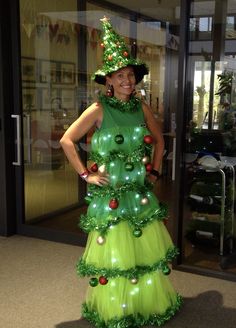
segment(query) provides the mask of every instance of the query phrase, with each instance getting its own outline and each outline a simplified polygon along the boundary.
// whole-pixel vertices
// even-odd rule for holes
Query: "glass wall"
[[[187,84],[186,125],[184,166],[184,200],[182,242],[183,249],[182,256],[183,263],[207,269],[212,269],[220,272],[225,271],[236,274],[235,245],[235,197],[236,133],[236,102],[235,98],[236,54],[236,37],[234,20],[236,15],[236,1],[191,1],[191,10],[189,24],[189,34]]]
[[[20,0],[20,21],[22,92],[22,105],[24,156],[24,179],[25,217],[26,223],[31,223],[38,219],[72,206],[79,203],[79,190],[77,176],[67,161],[59,143],[60,138],[71,123],[77,118],[81,103],[81,96],[79,92],[77,75],[78,69],[78,32],[81,25],[60,19],[60,14],[69,10],[77,12],[77,1],[56,1],[50,2],[42,0],[38,1]]]
[[[125,39],[133,55],[146,62],[149,67],[149,73],[136,88],[137,95],[149,104],[164,135],[166,140],[165,156],[162,165],[163,177],[159,182],[156,192],[161,200],[169,203],[170,213],[170,218],[173,219],[172,203],[174,199],[171,188],[175,175],[174,159],[175,151],[175,122],[177,107],[180,7],[180,1],[164,2],[150,1],[146,4],[141,1],[109,1],[102,4],[98,1],[84,1],[80,3],[75,0],[56,0],[52,2],[35,0],[20,0],[20,22],[23,127],[24,155],[24,175],[25,221],[30,224],[36,220],[44,218],[51,217],[48,221],[53,220],[53,215],[74,206],[78,207],[80,199],[83,203],[84,193],[76,174],[68,163],[60,146],[59,141],[64,132],[85,108],[98,99],[98,95],[105,92],[104,87],[96,84],[91,80],[92,74],[102,65],[101,28],[100,20],[105,15],[110,18],[114,27]],[[79,149],[89,153],[90,148],[89,143],[93,131],[89,131],[86,139],[79,143]],[[77,225],[79,215],[77,212],[73,225]],[[173,220],[169,220],[170,231]]]

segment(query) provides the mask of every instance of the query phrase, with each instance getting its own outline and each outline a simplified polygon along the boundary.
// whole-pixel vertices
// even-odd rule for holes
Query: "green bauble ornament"
[[[120,135],[116,135],[115,138],[115,142],[118,144],[122,144],[124,141],[124,137],[123,136],[119,134]]]
[[[133,163],[126,163],[125,166],[125,170],[128,171],[133,171],[134,167]]]
[[[138,238],[139,237],[143,236],[142,235],[142,230],[140,228],[136,228],[133,232],[133,235]]]
[[[99,281],[98,280],[98,279],[94,277],[90,279],[89,283],[91,287],[96,287],[97,286]]]
[[[171,271],[171,269],[167,266],[165,267],[164,267],[162,271],[164,275],[169,275]]]
[[[90,204],[92,200],[92,197],[87,195],[84,199],[85,199],[86,204]]]

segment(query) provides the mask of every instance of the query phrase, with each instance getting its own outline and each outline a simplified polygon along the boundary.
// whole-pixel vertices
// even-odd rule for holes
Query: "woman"
[[[166,214],[165,208],[159,203],[155,196],[150,190],[150,181],[154,183],[159,176],[159,170],[163,154],[164,144],[162,135],[148,106],[133,95],[136,86],[148,72],[146,65],[131,57],[123,40],[113,29],[108,19],[104,17],[103,21],[104,36],[102,46],[104,50],[103,68],[95,73],[94,77],[95,81],[108,86],[107,94],[100,97],[98,101],[85,110],[82,114],[70,127],[61,139],[61,144],[70,162],[76,171],[88,184],[89,189],[88,196],[90,202],[86,216],[81,217],[81,226],[89,235],[85,251],[77,266],[78,275],[90,277],[88,293],[83,308],[83,316],[93,323],[96,327],[140,327],[144,325],[160,325],[171,318],[181,305],[181,297],[175,292],[170,283],[167,276],[170,272],[168,263],[176,256],[177,252],[162,221]],[[89,158],[95,162],[88,171],[76,150],[75,145],[94,125],[96,129],[91,141],[92,150]]]

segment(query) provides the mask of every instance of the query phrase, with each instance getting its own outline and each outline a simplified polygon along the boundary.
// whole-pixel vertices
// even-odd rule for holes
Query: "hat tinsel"
[[[93,77],[96,82],[100,84],[106,84],[106,80],[105,76],[127,66],[131,66],[133,67],[136,79],[136,83],[138,83],[142,80],[144,75],[149,73],[146,64],[134,58],[129,54],[129,50],[125,43],[123,38],[114,30],[108,18],[104,17],[105,18],[101,19],[103,28],[103,37],[101,45],[103,49],[103,67],[96,72]]]

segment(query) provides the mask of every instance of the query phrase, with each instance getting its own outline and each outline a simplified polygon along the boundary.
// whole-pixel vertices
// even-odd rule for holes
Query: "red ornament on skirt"
[[[100,276],[99,279],[99,283],[102,285],[106,285],[108,283],[108,279],[104,276]]]

